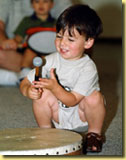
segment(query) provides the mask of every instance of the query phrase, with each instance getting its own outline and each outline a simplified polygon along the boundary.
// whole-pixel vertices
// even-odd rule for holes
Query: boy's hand
[[[45,88],[50,90],[51,91],[55,90],[59,84],[58,83],[54,72],[54,68],[52,68],[50,72],[51,77],[49,78],[51,79],[45,79],[39,78],[39,81],[35,81],[32,83],[34,83],[36,87],[41,88]]]
[[[32,99],[36,100],[41,98],[42,94],[42,89],[40,88],[36,88],[36,86],[32,85],[28,88],[27,92],[27,96],[31,99]]]

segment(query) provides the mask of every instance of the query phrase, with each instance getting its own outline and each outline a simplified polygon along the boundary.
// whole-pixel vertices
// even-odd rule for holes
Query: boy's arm
[[[20,84],[20,89],[21,93],[25,96],[28,96],[28,89],[31,85],[30,81],[27,79],[27,76]]]
[[[21,82],[20,86],[20,90],[23,95],[33,100],[36,100],[41,98],[42,94],[42,89],[41,88],[37,88],[31,84],[29,80],[28,81],[27,77]]]
[[[80,102],[84,97],[84,96],[79,94],[75,92],[70,92],[65,90],[57,81],[56,77],[54,73],[54,69],[51,69],[51,78],[49,79],[44,79],[40,78],[40,81],[36,82],[38,81],[33,81],[33,82],[35,85],[37,87],[49,89],[56,97],[59,100],[64,104],[69,107],[70,106],[74,106]]]
[[[69,107],[70,106],[74,106],[80,102],[80,101],[85,97],[77,93],[72,91],[72,92],[67,91],[58,84],[56,88],[53,90],[52,91],[53,93],[56,97],[58,99],[64,104]]]

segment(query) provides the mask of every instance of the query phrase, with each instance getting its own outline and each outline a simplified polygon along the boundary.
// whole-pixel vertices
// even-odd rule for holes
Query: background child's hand
[[[39,81],[35,81],[32,83],[34,83],[36,87],[40,88],[44,88],[48,89],[52,91],[56,89],[57,87],[57,85],[59,85],[56,78],[54,71],[54,68],[52,68],[50,72],[51,77],[49,78],[51,79],[45,79],[39,78]]]
[[[3,41],[1,47],[3,48],[1,49],[6,49],[7,50],[12,49],[16,50],[17,48],[17,42],[13,39],[10,39]]]
[[[38,88],[34,85],[32,85],[28,88],[27,93],[28,97],[35,100],[40,99],[42,95],[42,89],[40,88]]]

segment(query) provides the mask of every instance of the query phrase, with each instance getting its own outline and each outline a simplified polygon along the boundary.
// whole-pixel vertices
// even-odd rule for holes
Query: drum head
[[[20,128],[15,129],[7,129],[0,131],[0,154],[3,155],[63,155],[68,154],[73,152],[78,151],[82,148],[82,138],[79,133],[78,135],[77,133],[65,130],[55,129],[49,129],[31,128]]]
[[[56,51],[55,44],[55,42],[56,32],[50,31],[40,31],[42,32],[38,32],[31,35],[28,40],[28,44],[29,48],[33,50],[34,52],[44,55],[49,54]]]

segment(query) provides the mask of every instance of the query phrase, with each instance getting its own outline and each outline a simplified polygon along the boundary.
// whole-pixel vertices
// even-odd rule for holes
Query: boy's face
[[[86,42],[86,37],[84,35],[80,35],[78,31],[77,31],[74,27],[72,36],[70,36],[67,29],[66,29],[64,33],[63,33],[62,29],[58,34],[57,32],[55,43],[57,50],[64,59],[72,60],[76,60],[81,58],[82,57],[85,50],[86,48],[87,50],[86,44],[87,40]]]
[[[32,6],[34,10],[38,16],[44,15],[48,15],[50,11],[53,6],[53,2],[50,0],[33,0],[32,5]]]

